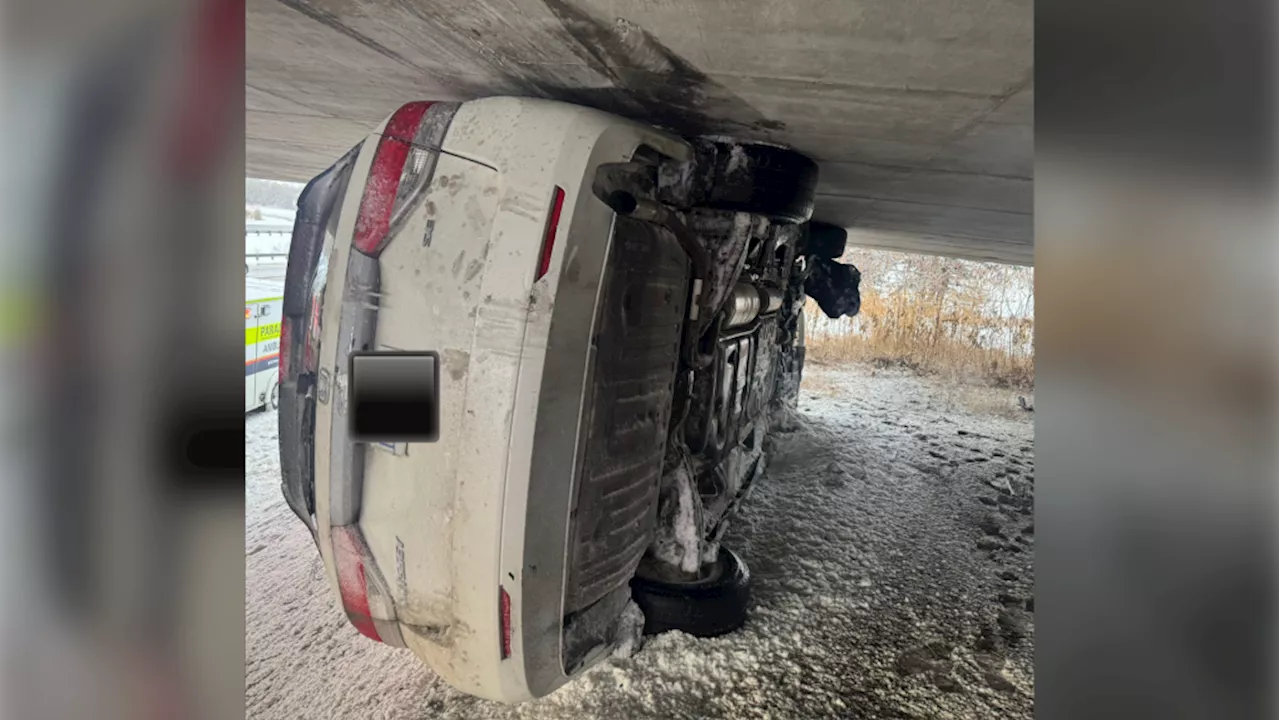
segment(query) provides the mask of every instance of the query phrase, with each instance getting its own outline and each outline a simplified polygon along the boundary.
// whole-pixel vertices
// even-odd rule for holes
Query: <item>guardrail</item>
[[[268,259],[275,258],[282,258],[287,259],[289,253],[285,252],[279,252],[273,253],[269,252],[267,253],[245,253],[245,273],[248,274],[251,265],[256,266],[279,264],[279,260],[273,262]]]

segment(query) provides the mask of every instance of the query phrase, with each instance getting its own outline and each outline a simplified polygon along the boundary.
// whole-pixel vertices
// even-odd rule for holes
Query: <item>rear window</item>
[[[362,146],[363,140],[329,168],[309,182],[300,195],[290,250],[285,290],[284,315],[297,318],[305,313],[316,289],[315,281],[324,282],[327,277],[327,255],[334,240],[342,205],[356,158]],[[319,265],[323,257],[326,266],[322,269]]]

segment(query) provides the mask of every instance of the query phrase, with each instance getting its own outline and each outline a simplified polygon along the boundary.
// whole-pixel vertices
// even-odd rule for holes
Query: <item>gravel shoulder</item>
[[[1015,394],[955,387],[891,370],[810,366],[795,423],[775,434],[769,468],[731,526],[726,542],[740,553],[752,571],[753,603],[746,627],[723,638],[700,640],[675,632],[653,638],[631,659],[612,659],[547,698],[511,707],[469,697],[452,690],[409,653],[368,641],[351,629],[334,604],[311,538],[280,497],[275,418],[270,413],[246,416],[246,716],[258,718],[974,718],[1030,718],[1033,714],[1034,598],[1034,449],[1032,413],[1018,410]]]

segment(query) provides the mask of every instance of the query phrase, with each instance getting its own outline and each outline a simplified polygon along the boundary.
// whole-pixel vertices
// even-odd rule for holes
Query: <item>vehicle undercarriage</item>
[[[645,612],[645,632],[679,629],[703,636],[735,630],[745,618],[747,568],[720,544],[734,512],[766,470],[769,429],[795,408],[804,358],[803,306],[808,293],[830,317],[856,314],[859,308],[857,268],[835,262],[845,247],[843,230],[808,223],[817,168],[806,158],[783,148],[706,139],[694,141],[694,158],[684,163],[641,150],[632,161],[601,166],[592,191],[619,214],[614,228],[615,275],[607,288],[605,317],[600,333],[601,352],[608,354],[614,337],[641,336],[657,341],[616,357],[619,364],[641,362],[647,369],[669,367],[667,386],[655,383],[644,411],[666,417],[662,472],[658,490],[656,523],[629,533],[582,516],[572,552],[618,558],[618,567],[636,567],[630,593]],[[576,639],[575,628],[593,627],[590,614],[619,615],[629,599],[622,591],[585,610],[578,622],[566,622],[567,664],[590,640]],[[593,475],[590,462],[584,477],[604,478],[600,503],[579,502],[578,509],[595,508],[603,518],[613,511],[609,498],[629,498],[630,487],[610,484],[617,458]],[[611,412],[612,427],[599,426],[597,431],[623,437],[628,423]],[[654,266],[668,267],[668,276],[655,281]]]

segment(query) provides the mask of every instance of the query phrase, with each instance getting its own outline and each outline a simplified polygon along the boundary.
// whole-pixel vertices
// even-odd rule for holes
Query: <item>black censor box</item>
[[[358,442],[435,442],[439,435],[438,389],[439,385],[439,356],[433,352],[357,352],[350,356],[349,400],[348,407],[350,440]]]

